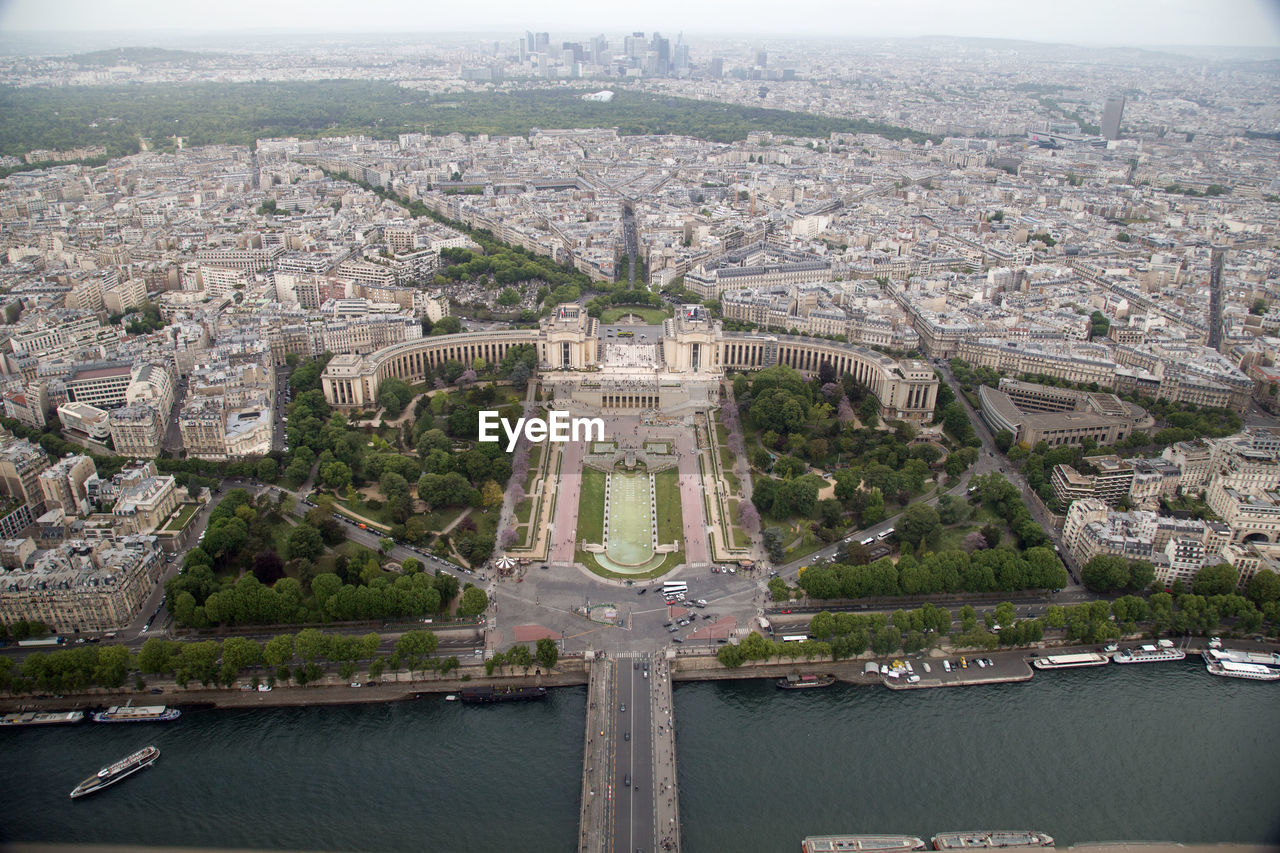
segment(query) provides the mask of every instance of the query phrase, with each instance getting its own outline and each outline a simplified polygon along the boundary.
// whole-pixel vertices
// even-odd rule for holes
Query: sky
[[[611,0],[499,0],[229,0],[0,0],[0,34],[27,31],[194,30],[198,31],[273,30],[347,32],[480,32],[513,37],[527,30],[610,35],[639,30],[663,32],[897,37],[944,35],[1119,46],[1202,45],[1280,47],[1280,0],[935,0],[647,0],[620,4]]]

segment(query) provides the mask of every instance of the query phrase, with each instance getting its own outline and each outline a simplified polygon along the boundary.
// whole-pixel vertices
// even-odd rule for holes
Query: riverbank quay
[[[948,673],[939,660],[928,661],[930,670],[925,671],[920,661],[913,664],[918,681],[910,682],[903,674],[896,677],[881,677],[885,686],[893,690],[908,690],[1023,682],[1031,680],[1035,674],[1027,657],[993,653],[990,657],[978,653],[973,656],[964,656],[969,668],[960,667],[958,658],[952,661],[953,669]],[[991,665],[980,667],[975,663],[979,656],[992,661]]]
[[[560,661],[551,673],[485,675],[484,666],[464,666],[457,670],[457,677],[413,679],[406,673],[389,673],[373,687],[363,682],[359,688],[332,678],[306,685],[278,685],[268,691],[232,688],[182,688],[171,682],[151,682],[148,690],[111,691],[97,689],[42,698],[24,696],[0,698],[0,712],[58,709],[80,709],[122,703],[131,699],[137,704],[161,704],[179,707],[232,708],[359,704],[412,700],[421,695],[457,692],[468,687],[484,686],[503,687],[565,687],[586,685],[588,677],[581,659],[567,658]]]
[[[585,686],[588,682],[587,663],[578,656],[562,657],[553,672],[486,675],[482,664],[464,663],[452,678],[412,678],[410,672],[386,673],[375,687],[354,688],[331,674],[321,682],[302,686],[287,683],[265,692],[231,688],[181,688],[171,681],[149,681],[147,691],[94,689],[55,697],[17,696],[0,697],[0,713],[83,709],[132,701],[139,704],[195,705],[228,708],[350,704],[409,700],[423,694],[456,692],[468,686]],[[822,660],[752,661],[735,668],[724,668],[715,655],[681,649],[670,661],[673,682],[782,678],[792,674],[834,675],[842,683],[863,685],[884,684],[894,690],[1023,682],[1034,676],[1029,662],[1044,655],[1099,651],[1098,644],[1051,645],[987,651],[933,649],[918,656],[864,657],[838,661]],[[921,681],[908,684],[905,676],[890,678],[880,675],[879,668],[896,660],[910,661]],[[1274,644],[1229,640],[1229,647],[1263,651],[1273,650]],[[1203,638],[1184,647],[1189,660],[1199,655],[1207,643]],[[992,660],[992,667],[978,667],[977,658]],[[869,663],[877,665],[874,676],[866,670]],[[951,662],[952,671],[947,673],[941,661]],[[970,665],[966,668],[959,666],[962,656]]]
[[[864,657],[836,662],[815,659],[780,662],[746,662],[733,669],[725,668],[714,655],[681,653],[673,660],[672,679],[677,682],[754,679],[781,679],[791,674],[812,675],[833,674],[838,681],[849,684],[866,685],[882,684],[894,690],[904,690],[1026,682],[1038,674],[1030,665],[1032,661],[1047,654],[1064,654],[1098,651],[1098,644],[1063,646],[1047,646],[986,651],[972,650],[944,652],[938,649],[919,655],[880,658]],[[918,682],[908,682],[906,672],[895,678],[881,675],[880,668],[895,661],[910,661]],[[1189,659],[1199,654],[1201,647],[1189,646],[1186,650]],[[990,665],[978,666],[979,658],[992,661]],[[943,665],[945,659],[953,667],[949,673]],[[875,664],[876,673],[869,672],[869,664]]]

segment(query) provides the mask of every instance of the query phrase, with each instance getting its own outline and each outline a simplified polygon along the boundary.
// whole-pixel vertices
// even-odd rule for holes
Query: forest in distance
[[[583,88],[565,88],[491,92],[422,93],[380,81],[330,80],[293,82],[146,84],[82,87],[0,89],[0,154],[20,157],[34,149],[62,150],[91,145],[103,145],[111,157],[137,153],[140,137],[150,139],[157,150],[170,150],[173,136],[183,137],[189,146],[220,144],[252,145],[256,139],[293,136],[304,138],[361,134],[390,139],[401,133],[527,135],[532,128],[616,127],[621,135],[674,134],[727,143],[744,139],[750,131],[770,131],[784,137],[826,137],[833,132],[872,133],[893,140],[926,141],[928,134],[861,119],[828,117],[764,107],[750,107],[618,89],[612,103],[582,101]]]

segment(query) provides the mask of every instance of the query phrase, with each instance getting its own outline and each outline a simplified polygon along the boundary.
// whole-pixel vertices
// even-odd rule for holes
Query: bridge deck
[[[610,712],[613,692],[614,663],[606,659],[597,659],[589,664],[588,698],[580,820],[579,853],[604,853],[609,843],[608,825],[610,788],[611,741],[614,721]]]

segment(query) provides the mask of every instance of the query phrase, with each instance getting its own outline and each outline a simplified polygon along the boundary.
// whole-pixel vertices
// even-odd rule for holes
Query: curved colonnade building
[[[336,408],[350,410],[374,407],[380,382],[393,376],[414,384],[452,359],[468,367],[477,361],[500,362],[514,346],[531,345],[537,349],[539,378],[556,408],[594,412],[653,410],[672,414],[718,406],[720,384],[726,370],[752,371],[783,363],[811,377],[827,362],[841,375],[848,372],[877,398],[882,418],[920,422],[932,419],[939,383],[928,362],[896,359],[870,349],[833,341],[785,335],[728,332],[699,305],[684,306],[660,326],[636,327],[637,331],[602,337],[600,325],[577,304],[561,305],[535,329],[471,332],[424,338],[394,344],[367,355],[335,355],[321,377],[326,400]]]

